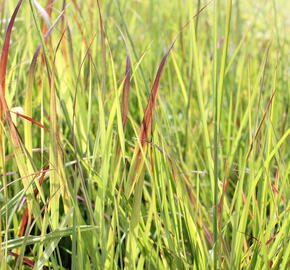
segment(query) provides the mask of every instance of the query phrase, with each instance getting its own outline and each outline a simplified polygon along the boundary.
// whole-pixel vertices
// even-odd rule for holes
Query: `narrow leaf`
[[[126,60],[126,69],[124,85],[123,90],[122,109],[122,119],[123,129],[125,129],[127,120],[128,111],[129,97],[130,83],[131,65],[130,59],[130,55],[128,53]]]
[[[48,132],[49,132],[49,129],[37,121],[33,119],[32,118],[22,114],[16,112],[10,111],[11,112],[17,115],[18,116],[19,116],[35,124],[44,129]]]

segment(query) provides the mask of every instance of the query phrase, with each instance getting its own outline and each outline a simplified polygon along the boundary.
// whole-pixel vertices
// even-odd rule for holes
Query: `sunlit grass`
[[[0,99],[0,195],[1,269],[286,269],[290,268],[289,209],[290,183],[289,66],[290,36],[288,15],[289,1],[159,1],[94,1],[10,0],[0,3],[1,24]]]

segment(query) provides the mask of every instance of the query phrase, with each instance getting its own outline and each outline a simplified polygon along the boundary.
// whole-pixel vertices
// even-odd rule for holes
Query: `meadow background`
[[[201,0],[144,1],[132,0],[37,0],[2,0],[0,4],[0,46],[1,50],[0,73],[0,235],[0,269],[289,269],[290,265],[290,180],[290,124],[289,115],[290,1],[270,1],[230,0],[205,2]]]

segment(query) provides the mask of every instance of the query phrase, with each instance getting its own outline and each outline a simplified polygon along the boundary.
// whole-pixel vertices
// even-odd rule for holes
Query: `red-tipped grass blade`
[[[168,56],[175,43],[175,39],[174,41],[170,46],[163,57],[161,62],[158,68],[149,99],[145,110],[143,119],[142,124],[140,130],[139,137],[142,148],[144,147],[144,150],[146,150],[144,146],[145,142],[148,141],[151,132],[153,116],[155,104],[159,87],[162,72]],[[137,171],[142,170],[144,163],[142,159],[141,150],[139,146],[138,141],[135,148],[135,155],[134,153],[135,158],[131,167],[129,174],[129,179],[125,188],[125,193],[128,198],[133,190],[135,185],[138,180],[135,176]]]
[[[0,63],[0,120],[2,120],[3,116],[3,114],[8,114],[7,116],[8,126],[9,124],[12,139],[16,147],[19,147],[19,139],[11,118],[9,112],[8,106],[5,97],[5,86],[6,74],[8,57],[9,51],[11,34],[14,23],[20,7],[22,3],[22,0],[19,0],[17,5],[15,9],[9,22],[8,27],[6,32],[3,46],[2,51]],[[3,151],[2,146],[2,125],[0,128],[0,149],[1,153]]]
[[[158,92],[161,77],[167,58],[175,43],[177,39],[182,32],[192,19],[201,14],[212,1],[211,1],[198,11],[182,28],[179,32],[170,46],[163,57],[157,71],[149,99],[145,110],[143,119],[139,135],[140,143],[143,149],[145,143],[149,138],[152,128],[152,123],[154,110]],[[144,164],[144,160],[142,158],[142,153],[138,143],[135,148],[134,159],[131,167],[129,172],[128,181],[125,187],[125,196],[128,197],[130,196],[134,189],[136,182],[138,182],[138,176],[136,177],[138,171],[141,172],[143,168]],[[142,193],[140,190],[136,192],[140,195]],[[135,213],[137,214],[138,210],[135,209]],[[138,188],[143,188],[140,184]],[[132,222],[136,224],[136,218],[134,222]],[[144,153],[146,150],[144,147]],[[137,198],[136,204],[138,200]]]
[[[27,205],[22,216],[21,222],[19,228],[18,236],[20,237],[24,235],[25,233],[28,221],[28,208]],[[37,173],[39,174],[42,173],[39,180],[39,184],[42,185],[46,172],[50,171],[48,170],[50,169],[46,169],[41,172]],[[34,194],[36,197],[39,192],[37,188],[35,189],[34,190]]]
[[[279,195],[279,192],[275,185],[273,183],[272,188],[273,192],[278,195]],[[279,198],[283,201],[284,201],[284,197],[282,196]]]
[[[127,54],[126,61],[126,66],[125,79],[123,89],[122,109],[122,121],[123,129],[125,129],[127,121],[128,109],[129,100],[130,82],[131,67],[130,56],[131,55]]]
[[[16,112],[10,111],[12,113],[16,114],[17,116],[21,116],[20,117],[25,119],[37,125],[42,128],[48,132],[50,132],[49,129],[37,121],[33,119],[32,118],[22,114]]]
[[[22,260],[23,260],[23,263],[31,267],[34,267],[34,263],[35,265],[34,261],[33,261],[29,259],[24,257]],[[8,254],[16,258],[18,258],[20,255],[14,252],[10,251],[8,251]]]
[[[151,92],[150,96],[149,101],[145,110],[144,116],[141,127],[139,136],[141,141],[141,145],[143,146],[146,140],[148,140],[149,135],[151,131],[152,125],[153,114],[158,91],[161,77],[167,58],[170,52],[174,45],[176,40],[174,40],[163,57],[158,69]]]
[[[2,87],[2,90],[5,94],[5,82],[7,65],[9,48],[10,46],[10,41],[12,29],[18,12],[20,7],[22,3],[22,0],[19,0],[17,5],[15,9],[8,25],[2,50],[1,58],[0,63],[0,83]]]

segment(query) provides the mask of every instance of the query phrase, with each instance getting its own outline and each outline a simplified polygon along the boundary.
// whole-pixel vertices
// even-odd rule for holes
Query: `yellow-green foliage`
[[[289,1],[252,1],[248,0],[206,1],[175,0],[169,1],[99,0],[0,0],[0,122],[0,269],[83,269],[290,269],[289,233],[290,229],[290,177],[289,54],[290,48]]]

